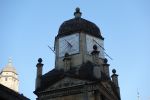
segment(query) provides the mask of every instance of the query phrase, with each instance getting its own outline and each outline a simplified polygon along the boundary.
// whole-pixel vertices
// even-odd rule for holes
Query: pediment
[[[47,88],[46,91],[58,89],[69,87],[80,85],[87,83],[88,81],[78,79],[67,77],[64,78],[52,85]]]

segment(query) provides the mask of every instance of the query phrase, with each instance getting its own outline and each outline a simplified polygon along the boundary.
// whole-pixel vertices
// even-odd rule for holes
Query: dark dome
[[[75,18],[65,21],[61,24],[60,29],[59,27],[58,37],[64,36],[74,33],[78,33],[82,32],[93,36],[98,37],[103,39],[103,37],[101,35],[100,29],[93,23],[85,19],[81,18],[81,14],[82,14],[79,10],[79,8],[77,8],[75,14],[74,12]]]

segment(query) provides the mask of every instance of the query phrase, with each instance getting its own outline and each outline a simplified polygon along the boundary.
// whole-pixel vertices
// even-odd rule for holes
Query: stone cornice
[[[97,86],[94,84],[85,84],[87,85],[83,84],[82,85],[70,86],[71,87],[62,88],[54,90],[47,91],[43,91],[39,93],[37,94],[39,94],[39,98],[52,98],[64,96],[78,94],[92,91],[97,90]]]

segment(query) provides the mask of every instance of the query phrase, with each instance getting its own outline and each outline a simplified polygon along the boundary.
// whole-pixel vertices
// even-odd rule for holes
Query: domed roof
[[[82,32],[93,36],[98,37],[102,39],[104,38],[101,36],[101,34],[100,30],[97,26],[97,25],[92,22],[89,21],[85,19],[81,18],[81,14],[83,13],[81,13],[79,8],[76,8],[76,12],[74,13],[75,17],[75,18],[65,21],[62,23],[59,29],[58,34],[59,37],[67,35],[74,33],[78,33]]]
[[[8,63],[2,70],[2,72],[12,72],[17,74],[17,72],[15,68],[13,66],[11,58],[10,57]]]

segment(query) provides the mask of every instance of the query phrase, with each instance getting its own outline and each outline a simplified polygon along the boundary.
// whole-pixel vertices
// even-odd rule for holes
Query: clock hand
[[[93,39],[93,41],[97,44],[98,44],[99,47],[103,49],[103,50],[105,50],[98,42]],[[105,51],[104,52],[104,54],[112,60],[113,60]]]
[[[62,54],[68,53],[68,45],[65,44],[62,48],[64,49],[60,51],[60,54],[64,53]],[[64,56],[64,55],[63,54],[63,56]]]
[[[72,47],[72,44],[66,40],[65,40],[70,48]]]
[[[61,47],[64,48],[62,52],[61,50],[61,53],[65,53],[68,52],[68,54],[72,47],[72,44],[65,39],[64,40],[66,43]]]
[[[93,39],[94,42],[100,46],[98,47],[100,47],[104,50],[105,50],[98,42]]]

